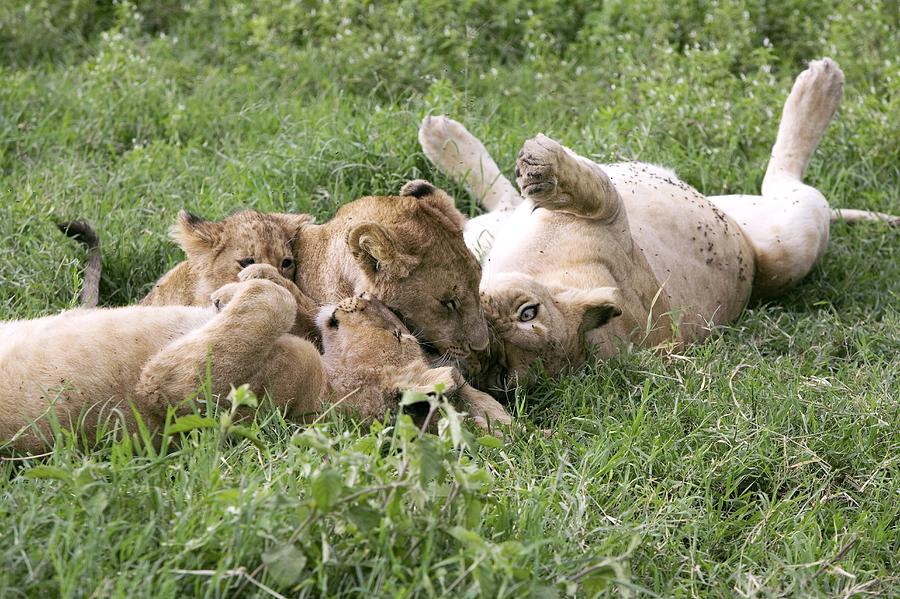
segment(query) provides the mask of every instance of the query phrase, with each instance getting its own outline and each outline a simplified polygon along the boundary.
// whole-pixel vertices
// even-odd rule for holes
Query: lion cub
[[[237,275],[243,268],[255,264],[267,264],[273,266],[286,280],[293,280],[296,268],[292,245],[301,226],[312,222],[313,217],[303,214],[260,213],[253,210],[243,210],[218,221],[208,220],[181,209],[176,225],[170,230],[170,236],[185,251],[186,259],[161,277],[147,296],[141,300],[140,305],[206,305],[212,292],[226,284],[237,280]]]
[[[227,284],[236,281],[242,269],[255,264],[271,265],[286,281],[294,281],[297,266],[293,250],[293,244],[302,226],[313,222],[313,218],[307,214],[260,213],[253,210],[243,210],[218,221],[208,220],[181,209],[176,224],[170,229],[170,235],[186,253],[186,259],[164,274],[139,304],[145,306],[208,306],[211,293]],[[63,232],[86,245],[89,251],[89,260],[85,270],[82,303],[85,308],[97,306],[100,267],[99,239],[89,224],[82,220],[58,225]],[[294,333],[304,337],[315,333],[314,318],[318,307],[293,284],[287,287],[298,303]]]
[[[388,306],[438,359],[460,361],[473,352],[483,352],[489,347],[489,333],[479,300],[480,265],[466,248],[463,234],[464,218],[448,194],[422,179],[406,183],[397,196],[366,196],[342,205],[333,218],[318,226],[306,215],[239,213],[217,224],[182,212],[172,235],[185,250],[189,258],[166,274],[142,303],[146,305],[203,305],[208,294],[220,285],[233,280],[240,266],[252,262],[271,264],[298,287],[298,334],[315,333],[310,319],[316,307],[300,302],[307,297],[321,305],[368,290]],[[62,226],[71,236],[79,231]],[[286,249],[293,247],[293,261]],[[92,280],[86,270],[85,281]]]
[[[341,398],[339,409],[367,417],[379,416],[396,405],[397,396],[405,389],[431,390],[439,382],[449,392],[461,386],[460,395],[473,406],[470,411],[477,424],[486,423],[487,415],[494,421],[510,422],[505,410],[485,395],[465,388],[458,374],[450,368],[430,369],[412,336],[388,309],[372,298],[358,297],[322,309],[324,357],[312,343],[291,334],[297,306],[288,282],[270,265],[252,265],[238,273],[238,282],[228,284],[212,293],[212,304],[205,307],[175,306],[133,306],[120,308],[76,309],[40,319],[0,323],[0,438],[0,446],[31,452],[52,445],[51,418],[67,426],[75,424],[91,439],[99,423],[110,420],[135,430],[134,408],[151,431],[162,429],[169,406],[179,406],[179,413],[192,409],[185,399],[191,397],[208,375],[211,394],[224,397],[232,385],[248,384],[257,394],[268,393],[286,417],[298,420]]]
[[[481,428],[489,428],[491,423],[510,424],[512,420],[506,410],[490,396],[469,386],[456,368],[447,366],[432,368],[418,341],[387,306],[367,292],[321,308],[317,321],[324,347],[323,362],[329,383],[327,397],[334,402],[345,398],[353,412],[365,418],[381,417],[388,410],[396,410],[401,394],[407,389],[430,394],[440,383],[444,393],[456,395],[471,420]]]

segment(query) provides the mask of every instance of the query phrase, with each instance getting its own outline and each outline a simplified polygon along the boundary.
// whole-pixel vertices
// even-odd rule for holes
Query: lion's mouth
[[[429,358],[436,358],[441,356],[442,352],[438,350],[435,344],[428,340],[416,326],[408,320],[404,314],[394,307],[384,304],[387,308],[401,323],[416,340],[420,346]]]

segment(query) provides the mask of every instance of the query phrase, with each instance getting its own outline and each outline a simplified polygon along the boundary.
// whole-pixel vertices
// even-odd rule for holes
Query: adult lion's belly
[[[736,224],[692,187],[681,181],[671,171],[638,162],[603,166],[622,198],[634,242],[641,248],[656,277],[668,292],[673,308],[679,312],[686,330],[681,330],[684,341],[700,339],[709,334],[706,325],[726,323],[735,319],[744,308],[750,295],[755,266],[752,250]]]

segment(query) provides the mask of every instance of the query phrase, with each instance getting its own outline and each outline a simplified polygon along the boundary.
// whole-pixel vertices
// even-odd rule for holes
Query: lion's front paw
[[[212,293],[210,297],[211,302],[218,312],[222,311],[241,289],[243,287],[238,283],[230,283],[221,287]]]
[[[552,204],[554,199],[557,194],[560,159],[565,152],[564,147],[540,133],[538,136],[525,142],[517,157],[515,173],[518,186],[523,195],[539,204]]]
[[[274,266],[267,264],[253,264],[242,269],[238,275],[238,280],[242,282],[255,279],[262,279],[271,281],[279,284],[283,278],[279,272]]]

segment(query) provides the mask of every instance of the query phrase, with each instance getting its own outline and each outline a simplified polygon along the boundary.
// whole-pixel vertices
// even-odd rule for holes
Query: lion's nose
[[[482,339],[468,342],[468,350],[471,352],[482,352],[486,351],[489,347],[489,340],[486,338]]]
[[[490,344],[490,337],[486,323],[483,321],[469,327],[467,338],[467,347],[470,352],[481,352],[487,350]]]

